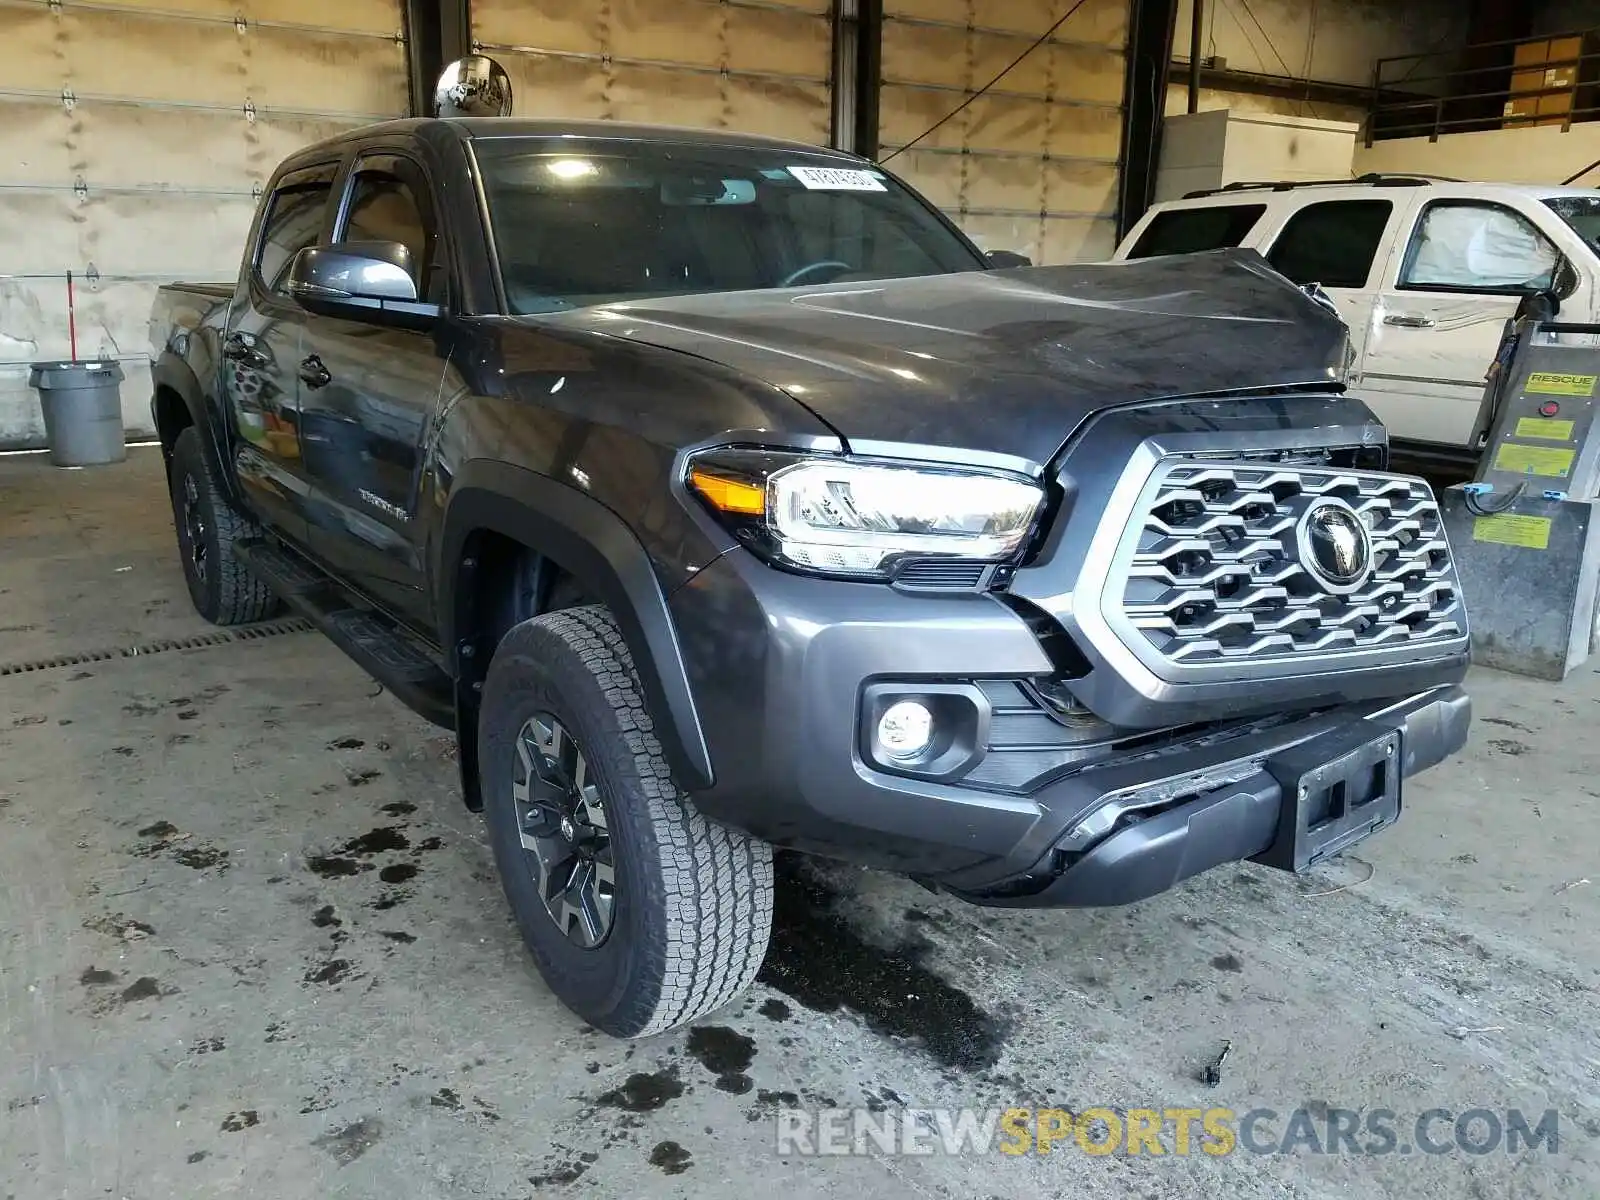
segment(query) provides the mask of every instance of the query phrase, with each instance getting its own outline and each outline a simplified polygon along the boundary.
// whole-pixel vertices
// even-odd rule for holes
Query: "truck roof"
[[[690,143],[757,150],[785,151],[829,156],[852,162],[865,161],[852,153],[797,141],[735,131],[600,120],[531,119],[512,117],[454,117],[450,118],[408,118],[359,127],[296,152],[295,158],[324,147],[386,135],[420,132],[427,128],[446,127],[468,140],[496,138],[549,138],[568,137],[630,141]]]

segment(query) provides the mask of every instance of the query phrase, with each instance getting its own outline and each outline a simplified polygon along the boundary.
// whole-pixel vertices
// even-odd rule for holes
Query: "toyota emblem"
[[[1314,503],[1303,516],[1299,526],[1299,547],[1302,564],[1327,591],[1344,595],[1361,587],[1371,575],[1374,556],[1370,532],[1353,508],[1342,500],[1326,498]]]

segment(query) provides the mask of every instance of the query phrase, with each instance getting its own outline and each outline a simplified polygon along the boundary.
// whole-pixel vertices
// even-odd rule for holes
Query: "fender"
[[[213,405],[189,363],[171,350],[165,350],[152,364],[152,417],[159,436],[163,430],[158,398],[162,390],[170,391],[181,399],[210,459],[214,477],[221,485],[230,502],[243,508],[243,499],[230,464],[226,430],[217,418]]]
[[[481,458],[463,464],[448,498],[434,576],[442,644],[448,648],[455,674],[461,674],[457,658],[465,600],[460,594],[461,563],[467,538],[476,530],[493,530],[553,560],[612,611],[630,649],[665,754],[681,785],[690,791],[709,788],[715,779],[675,628],[659,580],[644,547],[615,511],[580,491],[532,471]]]

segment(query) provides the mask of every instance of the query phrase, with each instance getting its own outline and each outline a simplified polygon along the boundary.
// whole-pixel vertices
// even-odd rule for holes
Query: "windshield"
[[[1591,249],[1600,252],[1600,195],[1568,195],[1544,199],[1544,203],[1553,210],[1580,235]]]
[[[536,314],[628,299],[949,273],[984,268],[984,261],[915,195],[881,171],[840,167],[840,159],[814,154],[675,143],[562,140],[558,153],[543,139],[495,138],[475,141],[510,312]]]

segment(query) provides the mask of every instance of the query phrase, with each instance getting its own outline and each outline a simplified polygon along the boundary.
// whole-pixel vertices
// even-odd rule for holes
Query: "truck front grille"
[[[1451,557],[1432,490],[1422,480],[1362,471],[1253,462],[1207,462],[1170,459],[1157,468],[1134,523],[1117,568],[1110,595],[1121,594],[1127,623],[1165,659],[1181,664],[1250,663],[1298,656],[1405,647],[1412,651],[1465,638],[1465,619]],[[1342,586],[1316,558],[1305,535],[1309,509],[1331,507],[1353,514],[1367,529],[1369,571]]]

